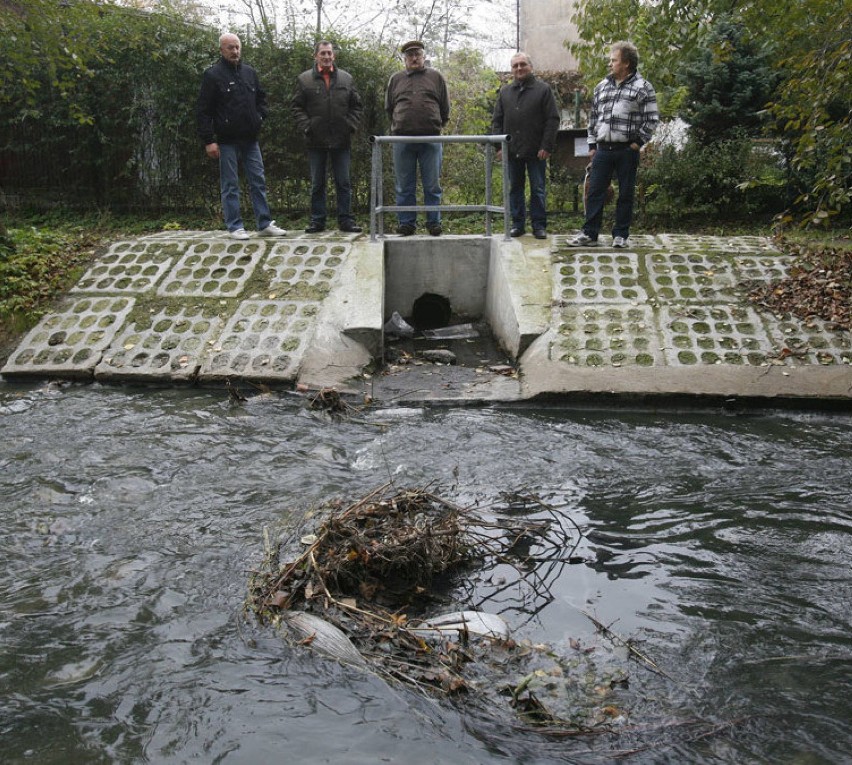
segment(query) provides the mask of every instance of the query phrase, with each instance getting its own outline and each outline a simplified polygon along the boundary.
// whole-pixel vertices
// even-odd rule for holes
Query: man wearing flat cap
[[[446,82],[439,72],[426,66],[423,42],[414,40],[405,43],[399,48],[404,57],[405,69],[391,76],[386,90],[385,107],[391,121],[391,136],[438,136],[449,120],[450,104]],[[442,193],[440,178],[442,159],[442,144],[433,142],[392,143],[395,178],[396,202],[398,206],[416,206],[416,177],[418,164],[423,186],[424,205],[429,206],[441,205]],[[399,212],[397,234],[408,236],[416,233],[416,212]],[[442,232],[440,211],[427,212],[426,225],[430,235],[439,236]]]

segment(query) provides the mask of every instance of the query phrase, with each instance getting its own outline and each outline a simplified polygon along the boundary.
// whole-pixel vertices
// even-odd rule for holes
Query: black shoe
[[[305,233],[312,234],[323,232],[325,229],[325,225],[316,223],[312,223],[305,229]]]
[[[440,224],[433,224],[427,226],[428,233],[432,236],[441,236],[442,232],[442,228]]]
[[[396,233],[401,236],[410,236],[416,233],[416,226],[409,224],[402,224],[397,227]]]
[[[546,230],[542,229],[535,229],[533,234],[536,239],[547,239],[547,234]]]
[[[525,234],[525,229],[520,227],[512,227],[509,233],[511,237],[519,237]]]
[[[338,230],[342,232],[349,233],[360,233],[364,230],[353,222],[347,222],[339,225]]]

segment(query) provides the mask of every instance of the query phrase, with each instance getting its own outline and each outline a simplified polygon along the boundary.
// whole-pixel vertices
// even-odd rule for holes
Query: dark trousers
[[[636,180],[639,161],[639,151],[631,149],[627,144],[622,148],[612,149],[598,148],[593,157],[589,181],[589,188],[583,232],[596,240],[601,228],[607,189],[614,174],[619,186],[615,214],[615,222],[611,235],[627,238],[632,220]]]
[[[327,178],[329,159],[335,185],[337,209],[337,219],[339,225],[354,223],[351,208],[352,197],[350,179],[351,152],[349,148],[323,150],[308,149],[311,180],[311,223],[325,227],[327,212]]]
[[[525,202],[525,180],[529,177],[530,193],[530,217],[533,230],[546,230],[547,225],[546,204],[546,160],[538,159],[523,159],[515,157],[510,157],[508,163],[508,172],[510,184],[509,195],[510,212],[513,226],[521,229],[525,228],[526,209]]]

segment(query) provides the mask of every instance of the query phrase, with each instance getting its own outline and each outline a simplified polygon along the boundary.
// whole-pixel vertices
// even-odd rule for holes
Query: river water
[[[848,415],[768,412],[744,415],[490,408],[390,409],[366,412],[356,421],[333,422],[293,397],[259,397],[237,406],[217,391],[0,384],[2,531],[0,722],[4,762],[62,763],[127,762],[469,763],[608,762],[623,754],[629,762],[849,763],[852,750],[852,437]],[[659,671],[625,657],[630,686],[616,702],[611,735],[548,737],[489,715],[487,704],[436,700],[293,647],[241,615],[249,573],[262,559],[262,529],[335,497],[355,499],[389,480],[400,487],[432,487],[460,504],[491,502],[503,492],[534,492],[583,531],[573,559],[552,577],[549,602],[532,614],[505,614],[518,639],[548,644],[558,653],[628,638]],[[590,616],[611,630],[601,636]]]

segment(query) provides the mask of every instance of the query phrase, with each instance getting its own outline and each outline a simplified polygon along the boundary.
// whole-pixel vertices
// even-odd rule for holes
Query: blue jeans
[[[351,190],[350,175],[351,151],[349,147],[336,149],[308,149],[310,167],[311,185],[311,224],[325,226],[327,214],[326,193],[328,160],[331,159],[331,168],[335,185],[337,209],[337,220],[340,225],[355,223],[351,211]]]
[[[615,213],[615,222],[612,232],[613,237],[628,237],[632,219],[636,180],[639,161],[639,151],[627,147],[615,149],[598,148],[592,159],[588,196],[583,231],[593,239],[597,239],[602,223],[606,192],[614,173],[619,187]]]
[[[546,160],[536,159],[523,159],[511,156],[508,161],[508,172],[510,184],[509,197],[510,212],[514,228],[524,229],[526,216],[525,199],[525,176],[529,177],[530,193],[530,217],[533,230],[546,230],[547,223],[546,206]]]
[[[241,162],[248,184],[250,196],[258,231],[266,228],[272,221],[267,199],[263,160],[257,141],[241,141],[236,143],[219,144],[220,154],[219,160],[221,199],[226,229],[233,231],[244,227],[240,211],[240,191],[237,165]]]
[[[442,191],[440,184],[440,174],[442,162],[442,143],[395,143],[392,145],[395,176],[396,204],[400,206],[416,206],[416,170],[418,161],[423,185],[424,203],[427,207],[441,205]],[[400,225],[416,225],[416,212],[399,212],[398,221]],[[430,212],[426,216],[427,225],[439,224],[441,219],[440,211]]]

